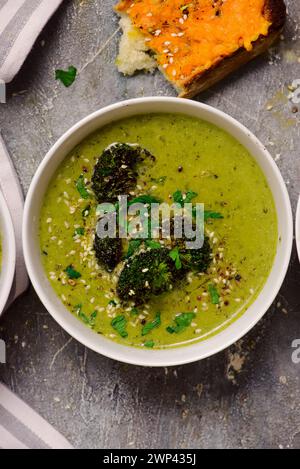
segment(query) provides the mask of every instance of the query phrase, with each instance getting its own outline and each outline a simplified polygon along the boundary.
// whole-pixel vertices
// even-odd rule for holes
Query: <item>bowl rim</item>
[[[32,180],[25,203],[23,227],[23,246],[25,261],[30,279],[41,301],[52,316],[60,325],[67,332],[78,341],[90,349],[109,358],[129,364],[156,367],[176,366],[201,360],[222,351],[240,339],[251,330],[270,308],[279,291],[287,272],[291,256],[293,240],[293,221],[291,205],[287,189],[279,169],[265,146],[242,124],[227,114],[209,105],[186,99],[167,97],[148,97],[122,101],[105,107],[89,115],[78,122],[62,135],[49,151],[41,163]],[[274,176],[286,214],[285,237],[286,248],[282,257],[281,268],[272,287],[272,292],[264,302],[263,307],[247,320],[239,332],[232,327],[240,322],[247,313],[247,311],[239,318],[223,330],[207,340],[183,347],[164,350],[143,350],[119,344],[99,336],[91,331],[67,310],[57,297],[57,301],[52,301],[42,287],[42,281],[36,273],[34,262],[34,256],[40,255],[39,249],[31,252],[30,241],[32,234],[30,230],[31,212],[35,192],[40,180],[52,158],[58,155],[58,151],[70,138],[78,133],[88,125],[108,114],[117,111],[121,111],[128,107],[150,105],[162,105],[162,113],[172,111],[164,111],[163,104],[169,104],[183,108],[173,112],[189,115],[186,108],[194,108],[194,112],[209,114],[213,119],[223,122],[226,130],[226,126],[231,127],[237,131],[257,148],[265,158],[270,170]],[[264,290],[265,286],[258,297],[250,307],[248,311],[257,303]],[[63,318],[62,310],[67,311],[70,318]],[[140,112],[136,111],[129,115],[139,115],[146,112]],[[114,123],[124,116],[109,120]],[[92,129],[84,135],[89,136],[93,131]],[[61,161],[68,155],[66,151]],[[214,124],[222,128],[220,123]],[[262,168],[262,172],[266,175],[266,171]],[[57,306],[59,301],[63,307]],[[77,325],[72,321],[71,317],[76,321]],[[104,125],[98,125],[99,130]],[[200,119],[206,119],[199,115]],[[274,269],[273,265],[270,276]],[[55,165],[56,170],[59,163]],[[221,336],[222,340],[218,340]]]
[[[14,228],[10,212],[3,194],[0,189],[0,216],[2,221],[1,226],[2,224],[0,235],[1,235],[2,251],[2,262],[0,274],[0,318],[8,301],[14,279],[16,264],[16,245]]]

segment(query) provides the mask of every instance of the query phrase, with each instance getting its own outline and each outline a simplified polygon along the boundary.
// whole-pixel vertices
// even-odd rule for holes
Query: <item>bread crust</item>
[[[268,36],[262,36],[253,44],[253,48],[250,52],[241,47],[240,49],[230,56],[226,57],[206,71],[200,73],[189,80],[182,86],[178,86],[179,96],[186,98],[191,98],[215,84],[245,64],[249,62],[266,51],[279,37],[282,31],[286,18],[286,8],[284,0],[265,0],[264,10],[263,13],[267,20],[272,23],[269,32]]]

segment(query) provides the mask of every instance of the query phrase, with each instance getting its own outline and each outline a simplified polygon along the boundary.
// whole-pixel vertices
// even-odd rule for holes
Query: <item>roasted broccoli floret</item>
[[[96,198],[99,203],[103,202],[116,203],[119,195],[127,195],[136,187],[138,175],[137,166],[147,158],[154,162],[155,159],[151,153],[137,145],[131,145],[123,143],[115,143],[105,150],[95,166],[94,173],[92,177],[92,187],[95,194]]]
[[[184,239],[177,240],[177,243],[173,249],[165,248],[152,249],[148,251],[138,254],[134,254],[126,261],[125,266],[120,275],[117,288],[117,293],[120,299],[124,302],[132,301],[137,305],[145,303],[153,295],[159,295],[172,289],[179,281],[184,279],[186,275],[189,271],[200,272],[206,272],[211,262],[211,249],[209,239],[205,237],[204,244],[201,249],[187,249]]]
[[[143,304],[153,295],[158,295],[170,290],[175,283],[183,277],[185,273],[183,269],[178,270],[170,256],[170,249],[162,248],[143,252],[130,258],[126,263],[123,270],[120,275],[117,287],[117,293],[120,299],[124,302],[132,301],[137,305]]]
[[[206,272],[211,263],[211,254],[212,252],[208,237],[205,237],[203,247],[199,249],[180,249],[180,258],[184,268],[190,271],[199,272]]]
[[[108,237],[101,239],[96,235],[94,243],[94,248],[97,260],[98,260],[99,264],[103,266],[108,272],[112,272],[121,260],[122,254],[122,243],[121,239],[117,238],[113,239]]]

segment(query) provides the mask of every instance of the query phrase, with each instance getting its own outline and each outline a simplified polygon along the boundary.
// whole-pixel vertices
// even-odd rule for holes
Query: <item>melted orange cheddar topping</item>
[[[251,51],[254,43],[261,35],[267,36],[271,24],[263,14],[265,0],[125,0],[121,0],[115,9],[121,13],[127,13],[136,27],[145,34],[149,46],[156,54],[158,62],[170,80],[183,84],[198,74],[208,69],[241,48]]]

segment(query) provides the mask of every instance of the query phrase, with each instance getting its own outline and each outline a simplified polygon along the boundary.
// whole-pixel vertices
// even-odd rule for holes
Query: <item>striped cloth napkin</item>
[[[0,79],[6,83],[11,82],[20,69],[39,35],[49,19],[61,4],[63,0],[0,0]]]
[[[11,392],[4,386],[0,383],[0,449],[73,449],[70,443],[51,426],[28,406]]]

